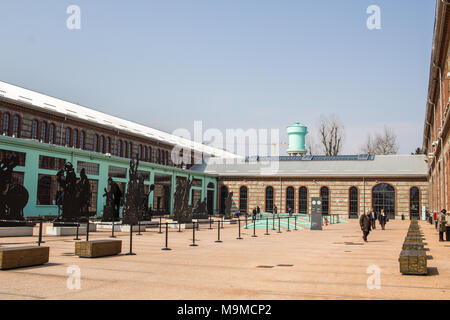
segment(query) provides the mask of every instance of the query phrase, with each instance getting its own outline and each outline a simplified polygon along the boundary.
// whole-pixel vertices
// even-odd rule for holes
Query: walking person
[[[364,214],[362,215],[360,219],[360,223],[361,229],[363,233],[363,239],[366,243],[367,241],[367,237],[369,234],[371,230],[371,223],[369,210]]]
[[[277,215],[278,213],[278,209],[276,205],[274,207],[274,214]]]
[[[382,230],[385,230],[386,220],[386,215],[384,209],[382,209],[380,214],[379,217],[379,222],[382,228]]]
[[[435,227],[437,230],[438,226],[438,221],[437,214],[435,211],[433,214],[433,218],[435,222]]]
[[[376,228],[375,223],[376,218],[376,214],[373,209],[374,208],[372,208],[369,214],[370,221],[371,227],[371,229],[375,229]]]
[[[292,216],[292,210],[289,206],[288,211],[289,216]]]
[[[257,206],[256,211],[258,216],[260,217],[260,213],[261,214],[259,206]]]
[[[255,207],[252,212],[252,218],[253,222],[256,220],[257,210]]]
[[[439,217],[439,241],[444,241],[444,235],[443,237],[445,230],[446,232],[446,211],[447,210],[443,209],[440,214]]]
[[[446,212],[445,212],[446,216],[446,232],[445,230],[446,236],[446,241],[450,241],[450,214],[447,215]],[[447,210],[443,209],[443,211],[445,211]]]

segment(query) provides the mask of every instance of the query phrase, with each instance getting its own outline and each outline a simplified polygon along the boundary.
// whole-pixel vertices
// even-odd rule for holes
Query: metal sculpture
[[[83,168],[80,173],[80,179],[77,184],[79,189],[79,194],[80,212],[81,216],[85,217],[89,217],[89,209],[91,197],[91,187],[87,176],[85,172],[85,169]]]
[[[117,183],[113,181],[113,180],[110,176],[108,179],[108,189],[104,189],[105,192],[103,196],[104,198],[106,195],[106,203],[104,207],[102,221],[106,222],[115,221],[119,221],[120,217],[120,208],[122,201],[122,193]]]
[[[174,204],[173,208],[174,218],[177,222],[182,223],[188,223],[192,222],[192,210],[193,206],[189,205],[189,201],[190,191],[193,183],[191,177],[190,179],[190,175],[187,179],[180,179],[180,182],[176,184],[176,189],[174,195]]]
[[[207,207],[207,201],[205,198],[203,201],[199,200],[193,210],[193,218],[198,219],[208,219],[209,217]]]
[[[225,201],[225,219],[229,219],[233,218],[231,216],[232,200],[233,192],[230,192],[227,197]]]
[[[145,196],[144,188],[143,179],[138,173],[139,160],[136,154],[136,160],[130,159],[129,177],[129,181],[125,198],[125,202],[123,210],[123,224],[138,224],[138,221],[142,220],[142,209],[143,203]]]
[[[11,222],[0,222],[0,227],[22,226],[26,223],[23,214],[23,209],[27,204],[29,197],[28,192],[24,186],[12,182],[13,169],[18,165],[18,157],[14,152],[3,159],[0,164],[0,220],[11,220]],[[25,222],[17,222],[19,221],[23,221]]]

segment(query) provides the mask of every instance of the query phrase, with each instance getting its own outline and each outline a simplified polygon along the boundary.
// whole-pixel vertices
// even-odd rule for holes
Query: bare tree
[[[323,148],[324,154],[328,156],[334,156],[339,154],[342,149],[345,136],[345,128],[336,115],[332,115],[328,117],[321,116],[318,127],[318,134],[320,138],[320,142]]]
[[[306,138],[306,142],[307,154],[312,155],[317,154],[317,150],[318,148],[316,142],[315,144],[315,140],[314,136],[310,135],[307,135]]]
[[[380,155],[388,155],[397,154],[399,147],[397,140],[397,136],[392,128],[385,126],[383,132],[375,134],[374,138],[369,134],[365,143],[361,149],[364,153]]]

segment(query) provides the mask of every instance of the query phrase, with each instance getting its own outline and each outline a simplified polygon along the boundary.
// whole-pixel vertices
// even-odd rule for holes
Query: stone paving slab
[[[270,236],[264,236],[265,230],[257,230],[258,237],[252,238],[253,230],[242,229],[241,233],[244,240],[237,240],[237,225],[227,225],[221,231],[222,243],[215,243],[218,230],[208,230],[208,226],[201,226],[196,235],[198,247],[190,247],[193,232],[188,230],[179,233],[175,230],[169,230],[169,246],[172,251],[162,251],[165,235],[151,229],[133,238],[133,250],[136,256],[127,256],[129,241],[129,233],[115,233],[123,243],[122,255],[93,259],[80,259],[74,255],[73,237],[58,237],[44,236],[45,245],[50,247],[50,262],[46,265],[0,272],[0,299],[223,299],[450,299],[450,242],[439,242],[435,227],[425,222],[420,223],[428,247],[427,255],[432,256],[428,261],[430,276],[410,276],[400,275],[398,258],[410,221],[390,221],[383,232],[379,227],[370,234],[368,243],[363,242],[358,220],[328,226],[322,231],[303,230],[278,233],[269,229]],[[67,266],[79,266],[81,273],[81,290],[71,290],[67,288]],[[381,288],[369,290],[366,281],[372,275],[365,272],[370,265],[379,266],[381,273]],[[0,238],[0,246],[31,245],[37,238]],[[90,234],[90,240],[109,239],[110,232],[101,230]]]

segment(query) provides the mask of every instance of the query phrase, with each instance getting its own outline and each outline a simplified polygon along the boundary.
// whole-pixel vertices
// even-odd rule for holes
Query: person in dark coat
[[[256,207],[254,210],[253,208],[252,216],[252,220],[255,221],[256,219],[257,211]]]
[[[439,217],[439,241],[444,241],[444,233],[446,230],[446,211],[447,210],[443,209],[440,214]]]
[[[379,217],[379,222],[382,228],[382,230],[385,230],[386,220],[386,215],[384,209],[382,209],[380,214]]]
[[[256,209],[257,211],[257,215],[260,216],[260,212],[261,212],[259,207],[258,205]]]
[[[366,213],[361,216],[360,221],[361,230],[363,231],[363,238],[366,243],[367,241],[367,237],[369,234],[371,230],[371,223],[370,214],[368,210]]]
[[[377,215],[375,211],[371,207],[370,215],[369,215],[371,223],[371,229],[375,230],[376,229],[376,225]]]

